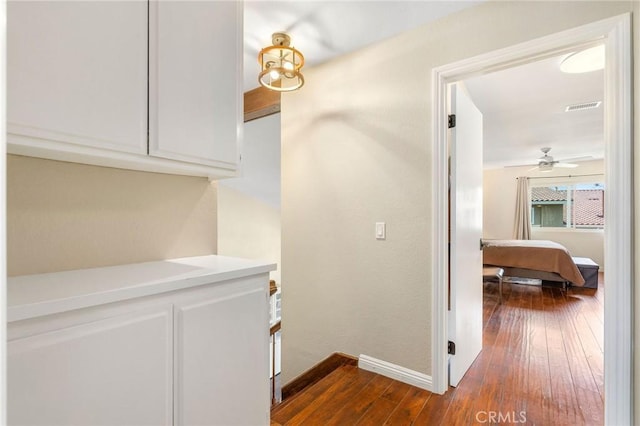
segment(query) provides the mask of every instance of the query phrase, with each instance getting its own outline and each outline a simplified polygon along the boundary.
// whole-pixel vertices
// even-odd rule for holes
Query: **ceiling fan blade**
[[[593,156],[584,156],[580,157],[578,157],[563,159],[559,161],[563,163],[568,163],[584,161],[593,159]]]
[[[578,167],[578,164],[559,162],[554,164],[554,167],[563,168],[573,168]]]
[[[538,167],[537,165],[527,170],[527,172],[533,171],[539,169],[539,165]]]
[[[504,166],[504,168],[522,167],[531,166],[536,166],[537,168],[537,164],[531,163],[527,164],[523,164],[509,165]]]

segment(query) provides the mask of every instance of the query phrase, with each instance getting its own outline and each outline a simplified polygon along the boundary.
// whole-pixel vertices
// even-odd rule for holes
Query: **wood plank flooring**
[[[602,425],[604,421],[603,328],[603,281],[601,273],[599,290],[572,288],[566,294],[557,288],[504,284],[504,304],[498,304],[497,284],[486,283],[484,290],[484,343],[483,350],[457,388],[451,388],[445,395],[439,395],[348,365],[341,366],[316,383],[274,407],[271,413],[271,425],[450,425],[491,424],[568,425]]]

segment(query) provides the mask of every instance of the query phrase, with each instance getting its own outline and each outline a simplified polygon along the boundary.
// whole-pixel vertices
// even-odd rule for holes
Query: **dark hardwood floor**
[[[603,336],[603,291],[601,274],[599,290],[572,288],[566,294],[556,288],[504,284],[504,304],[497,304],[497,284],[486,283],[484,290],[484,343],[483,350],[457,388],[451,388],[445,395],[439,395],[348,365],[341,366],[313,385],[296,394],[271,410],[272,425],[458,425],[483,424],[574,425],[600,425],[604,423]]]

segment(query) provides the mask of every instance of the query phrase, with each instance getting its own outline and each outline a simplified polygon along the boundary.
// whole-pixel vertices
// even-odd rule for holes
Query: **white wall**
[[[552,176],[591,174],[604,174],[604,164],[603,160],[580,162],[580,167],[573,169],[555,169],[550,172],[529,171],[530,166],[520,167],[513,167],[485,170],[483,177],[483,237],[497,239],[513,239],[513,232],[516,198],[516,178],[520,176],[541,177],[546,178],[531,180],[529,184],[550,183],[558,182]],[[604,230],[582,230],[548,229],[532,228],[532,238],[550,240],[557,242],[565,246],[573,256],[586,257],[593,259],[600,267],[602,272],[605,266],[604,251]],[[573,178],[566,181],[575,181],[581,178]],[[584,179],[593,179],[593,177],[588,177]]]
[[[218,184],[218,254],[223,255],[266,260],[280,265],[281,234],[280,207],[280,113],[251,121],[244,124],[243,159],[243,177],[221,180]],[[282,280],[279,265],[278,270],[271,272],[271,277],[280,285]]]
[[[283,302],[283,379],[286,383],[333,352],[340,351],[355,355],[364,354],[431,375],[431,233],[431,89],[431,70],[438,66],[636,9],[638,3],[626,2],[488,2],[317,67],[305,69],[306,85],[300,91],[282,97],[282,209]],[[373,223],[377,221],[387,221],[388,237],[386,241],[375,241]]]

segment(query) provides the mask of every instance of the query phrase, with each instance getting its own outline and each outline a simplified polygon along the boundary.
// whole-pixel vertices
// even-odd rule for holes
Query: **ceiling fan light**
[[[584,73],[603,69],[605,64],[605,48],[603,44],[586,49],[572,54],[568,56],[561,62],[560,67],[561,71],[567,73]]]
[[[297,90],[304,85],[304,78],[300,70],[304,64],[304,57],[301,52],[290,46],[290,37],[284,33],[274,33],[272,36],[272,45],[261,50],[258,56],[258,61],[261,67],[261,71],[258,77],[259,84],[268,89],[281,92]]]

